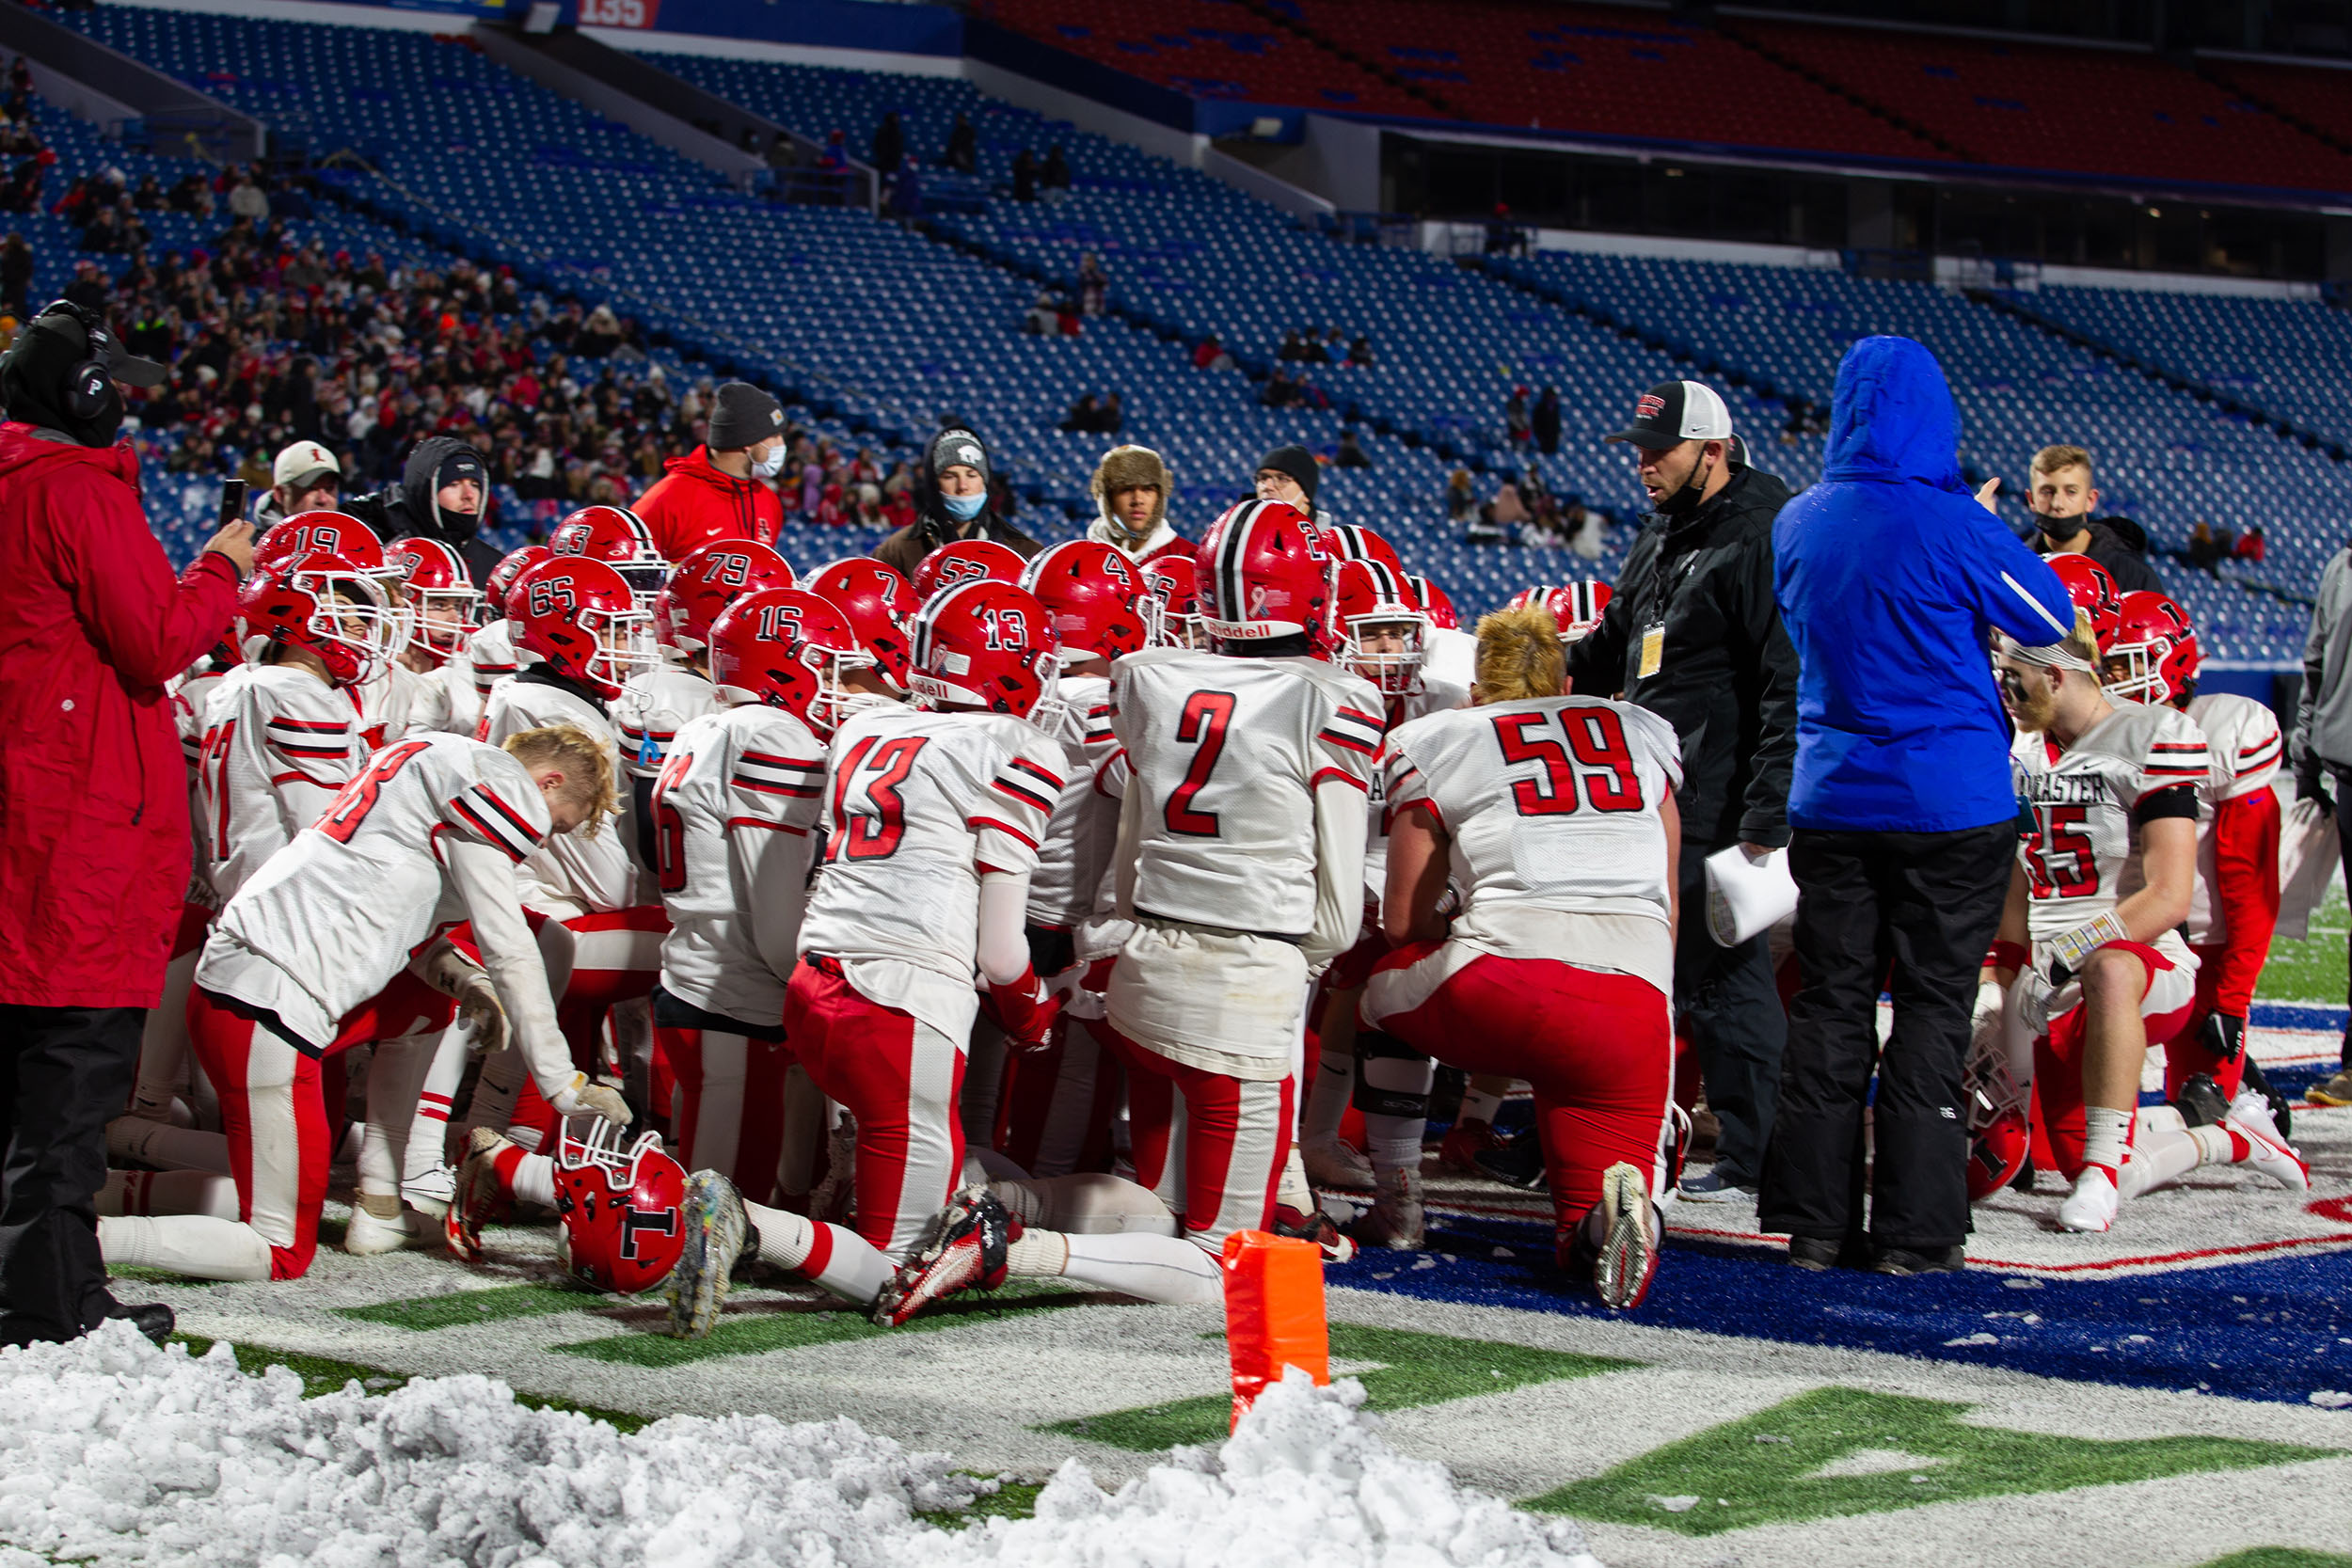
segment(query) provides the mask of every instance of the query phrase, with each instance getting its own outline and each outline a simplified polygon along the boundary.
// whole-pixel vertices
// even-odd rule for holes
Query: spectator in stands
[[[1260,462],[1253,476],[1254,491],[1259,499],[1282,501],[1299,510],[1311,520],[1330,521],[1320,514],[1315,502],[1321,472],[1316,459],[1303,446],[1290,445],[1269,451]]]
[[[1445,499],[1449,521],[1458,526],[1466,524],[1477,508],[1473,481],[1469,469],[1457,467],[1451,473]]]
[[[1097,254],[1089,250],[1082,255],[1078,276],[1079,295],[1082,312],[1089,316],[1104,313],[1107,298],[1107,275]]]
[[[827,173],[841,173],[847,170],[850,164],[845,133],[837,128],[829,132],[826,141],[817,161],[817,168]]]
[[[1096,433],[1109,435],[1122,434],[1124,419],[1123,393],[1114,390],[1108,393],[1101,407],[1096,427]]]
[[[888,211],[891,216],[901,221],[911,220],[920,215],[922,210],[922,190],[920,173],[915,160],[911,153],[902,156],[890,182]]]
[[[1872,336],[1850,349],[1839,370],[1824,481],[1781,511],[1764,559],[1801,665],[1798,737],[1786,813],[1796,828],[1789,862],[1801,894],[1794,936],[1803,986],[1788,1010],[1788,1050],[1759,1206],[1764,1230],[1791,1233],[1790,1263],[1804,1269],[1864,1265],[1889,1275],[1960,1271],[1969,1225],[1969,1115],[1963,1078],[1979,977],[2013,878],[2019,808],[2008,761],[2011,732],[1984,656],[1994,627],[2034,648],[2063,640],[2076,613],[2062,583],[1968,498],[1957,464],[1959,413],[1934,357],[1910,339]],[[1894,1028],[1882,1054],[1875,1005],[1883,984],[1894,992]],[[1864,1172],[1866,1097],[1875,1164]],[[1859,1198],[1867,1180],[1872,1194],[1867,1233]]]
[[[95,261],[86,258],[76,261],[73,278],[64,289],[64,297],[94,313],[103,312],[107,307],[110,291],[105,277]]]
[[[961,426],[949,426],[932,439],[913,485],[916,515],[914,522],[887,537],[873,553],[912,579],[915,566],[933,549],[958,539],[984,538],[1005,544],[1025,557],[1038,553],[1040,544],[1004,519],[1005,499],[991,500],[990,486],[993,476],[987,448],[976,433]]]
[[[1055,297],[1050,290],[1041,288],[1025,318],[1024,330],[1027,335],[1049,337],[1060,336],[1060,313]]]
[[[1345,362],[1350,367],[1373,369],[1375,363],[1374,352],[1367,337],[1359,333],[1349,342]]]
[[[2084,553],[2106,569],[2123,591],[2162,591],[2162,582],[2146,560],[2147,536],[2137,524],[2126,518],[2096,516],[2099,493],[2094,484],[2090,452],[2077,446],[2053,445],[2042,449],[2033,457],[2027,503],[2041,534],[2036,546],[2042,553]]]
[[[1068,196],[1072,183],[1071,172],[1063,147],[1057,143],[1049,148],[1039,173],[1039,186],[1049,201],[1058,202]]]
[[[1195,346],[1193,353],[1193,363],[1196,370],[1214,371],[1231,370],[1235,365],[1230,354],[1224,349],[1220,339],[1215,334],[1210,334]]]
[[[1300,333],[1295,329],[1285,332],[1278,350],[1277,360],[1282,362],[1295,362],[1304,359],[1304,350]]]
[[[716,389],[704,442],[684,456],[668,459],[663,476],[634,501],[633,509],[648,527],[664,559],[675,562],[698,546],[714,540],[743,539],[773,544],[784,522],[783,506],[771,483],[786,464],[786,421],[782,405],[768,392],[742,381],[728,381]]]
[[[271,468],[271,484],[255,510],[255,526],[264,531],[282,518],[313,510],[335,510],[339,506],[342,466],[333,451],[313,439],[294,442],[277,453]]]
[[[967,112],[959,110],[939,160],[942,166],[960,174],[969,176],[977,171],[977,132]]]
[[[589,359],[604,358],[621,350],[626,345],[626,335],[617,316],[609,305],[600,303],[590,311],[573,341],[571,352],[579,357]]]
[[[1517,531],[1529,518],[1530,515],[1518,481],[1506,470],[1492,495],[1481,510],[1482,519],[1498,541],[1511,541],[1517,539]]]
[[[1523,387],[1515,387],[1506,399],[1504,413],[1507,439],[1516,446],[1530,442],[1532,432],[1531,419],[1527,399],[1527,389]]]
[[[0,308],[22,319],[27,313],[27,300],[35,267],[33,253],[22,231],[10,231],[4,244],[0,244]]]
[[[1038,185],[1038,162],[1032,150],[1025,146],[1016,155],[1012,166],[1012,193],[1015,200],[1026,203],[1036,200]]]
[[[1295,356],[1301,363],[1327,364],[1330,363],[1330,355],[1325,346],[1322,333],[1311,324],[1298,334],[1298,351]]]
[[[2266,547],[2263,528],[2258,522],[2249,526],[2236,541],[2233,553],[2239,560],[2257,564],[2264,561]]]
[[[1486,254],[1524,254],[1527,247],[1526,232],[1513,220],[1511,208],[1507,202],[1498,201],[1486,227],[1485,248]]]
[[[887,174],[899,170],[907,150],[903,127],[897,110],[885,112],[873,136],[871,147],[871,164],[876,170]]]
[[[1592,561],[1600,561],[1605,551],[1604,520],[1599,514],[1587,508],[1578,495],[1571,493],[1564,499],[1562,531],[1565,537],[1566,547],[1581,558]]]
[[[1560,400],[1556,387],[1547,384],[1541,391],[1530,415],[1531,431],[1535,446],[1542,454],[1548,456],[1555,455],[1558,450],[1562,427]]]
[[[231,214],[257,228],[268,221],[270,207],[268,197],[250,169],[244,169],[239,172],[229,193],[228,205]]]
[[[1361,445],[1356,428],[1350,426],[1343,428],[1333,461],[1335,467],[1349,468],[1369,468],[1373,467],[1372,460]]]
[[[477,587],[483,584],[503,552],[479,534],[488,500],[486,466],[480,452],[462,438],[434,435],[418,442],[407,456],[400,485],[349,499],[342,509],[370,525],[383,540],[412,534],[437,539],[460,552]]]
[[[1796,732],[1796,659],[1772,598],[1772,523],[1789,495],[1777,476],[1730,465],[1731,420],[1721,396],[1702,383],[1672,380],[1640,395],[1629,425],[1607,439],[1630,444],[1652,511],[1629,553],[1600,626],[1568,650],[1574,690],[1622,695],[1673,723],[1684,748],[1680,907],[1692,915],[1679,927],[1675,980],[1677,1027],[1692,1042],[1720,1129],[1714,1168],[1683,1179],[1683,1193],[1705,1200],[1755,1187],[1771,1133],[1784,1040],[1783,1016],[1763,934],[1728,948],[1715,943],[1707,922],[1706,857],[1737,845],[1754,858],[1788,843],[1787,800]]]
[[[1267,408],[1283,409],[1296,406],[1301,400],[1300,383],[1278,366],[1270,373],[1260,396],[1260,403]]]
[[[1090,392],[1081,395],[1069,409],[1057,428],[1063,433],[1078,434],[1096,433],[1100,428],[1100,409],[1096,396]]]
[[[2194,522],[2190,537],[2185,549],[2179,552],[2179,556],[2194,568],[2210,572],[2227,553],[2227,545],[2205,520],[2200,519]]]
[[[1141,446],[1121,445],[1106,452],[1091,478],[1089,488],[1098,505],[1098,515],[1088,527],[1087,537],[1113,546],[1138,562],[1171,553],[1189,553],[1194,546],[1177,534],[1168,520],[1168,508],[1173,493],[1172,473],[1158,453]]]

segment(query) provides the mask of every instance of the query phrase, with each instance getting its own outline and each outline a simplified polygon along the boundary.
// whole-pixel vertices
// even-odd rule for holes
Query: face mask
[[[782,470],[787,456],[780,441],[766,457],[755,460],[752,466],[753,473],[762,479],[772,478]]]
[[[1676,517],[1687,515],[1697,508],[1703,499],[1705,488],[1712,470],[1711,462],[1703,460],[1694,469],[1685,484],[1658,504],[1657,511]]]
[[[960,521],[969,521],[978,515],[986,504],[985,491],[967,496],[945,496],[941,499],[946,509],[950,515]]]
[[[2087,526],[2088,516],[2058,517],[2036,513],[2035,517],[2036,525],[2043,535],[2054,540],[2070,539]]]

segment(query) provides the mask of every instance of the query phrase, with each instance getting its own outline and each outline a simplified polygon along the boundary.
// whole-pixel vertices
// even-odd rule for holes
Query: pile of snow
[[[1109,1496],[1073,1460],[1040,1495],[1036,1518],[943,1532],[914,1514],[965,1507],[983,1488],[937,1453],[911,1453],[847,1419],[788,1425],[768,1417],[671,1417],[628,1435],[583,1417],[517,1406],[504,1384],[474,1375],[418,1381],[378,1397],[353,1386],[307,1402],[293,1372],[243,1373],[224,1344],[200,1358],[156,1348],[120,1323],[72,1344],[0,1354],[0,1568],[67,1560],[101,1564],[313,1564],[347,1568],[448,1562],[477,1568],[596,1568],[624,1561],[663,1568],[928,1568],[934,1564],[1391,1564],[1427,1568],[1597,1568],[1572,1523],[1536,1520],[1454,1484],[1441,1465],[1399,1456],[1375,1435],[1356,1385],[1318,1390],[1300,1376],[1271,1391],[1220,1449],[1184,1449]]]

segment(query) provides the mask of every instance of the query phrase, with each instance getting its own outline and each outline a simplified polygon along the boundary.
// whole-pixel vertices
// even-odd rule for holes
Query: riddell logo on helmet
[[[1636,419],[1653,419],[1663,413],[1666,400],[1657,394],[1645,393],[1636,402]]]

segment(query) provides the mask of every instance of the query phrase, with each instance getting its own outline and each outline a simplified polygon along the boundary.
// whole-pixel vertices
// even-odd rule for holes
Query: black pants
[[[72,1339],[102,1323],[112,1304],[96,1233],[95,1197],[105,1180],[104,1125],[124,1110],[135,1078],[145,1012],[144,1008],[69,1008],[0,1005],[0,1124],[6,1134],[5,1163],[0,1164],[0,1344]]]
[[[1687,1036],[1701,1069],[1708,1107],[1719,1120],[1716,1167],[1726,1180],[1744,1186],[1756,1183],[1773,1124],[1787,1028],[1764,935],[1727,949],[1718,944],[1708,930],[1705,863],[1708,850],[1686,841],[1680,856],[1680,921],[1676,960],[1675,1001],[1677,1028]]]
[[[1963,1078],[1979,968],[1999,922],[2015,854],[2016,824],[2008,821],[1944,833],[1797,832],[1790,865],[1801,895],[1794,937],[1803,985],[1791,1006],[1778,1112],[1759,1198],[1762,1229],[1836,1241],[1862,1232],[1865,1097],[1877,1074],[1871,1121],[1875,1153],[1868,1233],[1880,1246],[1928,1249],[1960,1244],[1970,1228],[1965,1165],[1968,1143]],[[1877,1044],[1875,1003],[1889,969],[1895,1025],[1882,1058]]]

